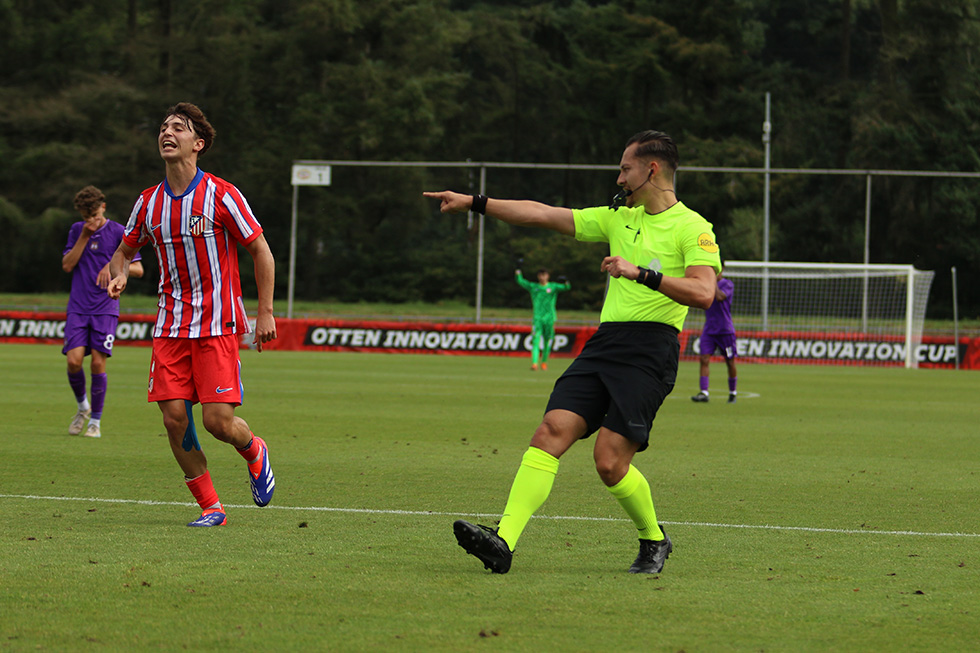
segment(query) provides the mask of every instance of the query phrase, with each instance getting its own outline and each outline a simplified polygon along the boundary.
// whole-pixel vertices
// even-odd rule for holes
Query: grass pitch
[[[144,401],[149,349],[119,347],[109,364],[109,392],[100,441],[65,435],[74,407],[58,346],[0,345],[0,515],[0,650],[332,650],[683,651],[975,650],[980,642],[980,536],[976,506],[980,436],[976,415],[980,373],[955,371],[742,365],[737,405],[724,403],[724,365],[712,366],[715,399],[705,406],[688,401],[697,384],[697,363],[683,363],[679,383],[654,425],[653,445],[634,461],[651,483],[658,512],[676,546],[660,576],[629,576],[625,571],[636,552],[635,530],[592,470],[590,440],[564,455],[552,495],[524,532],[510,574],[492,575],[455,545],[451,525],[458,516],[491,523],[503,507],[511,481],[557,375],[570,361],[554,360],[548,373],[531,373],[524,358],[243,351],[246,404],[237,412],[269,443],[278,486],[272,506],[260,509],[251,504],[245,466],[236,453],[199,429],[217,489],[230,514],[228,527],[190,530],[183,525],[198,514],[167,445],[158,409]]]

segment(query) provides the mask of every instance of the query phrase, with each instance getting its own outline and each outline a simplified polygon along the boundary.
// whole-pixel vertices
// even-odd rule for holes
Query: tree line
[[[651,127],[673,134],[685,166],[762,167],[764,156],[761,132],[765,92],[772,93],[772,163],[773,167],[977,171],[980,140],[980,12],[974,0],[830,0],[818,3],[773,0],[469,1],[465,0],[210,0],[188,3],[171,0],[6,0],[0,8],[0,227],[5,235],[0,263],[0,291],[39,292],[68,289],[58,261],[74,214],[70,200],[78,189],[92,183],[107,193],[109,217],[125,223],[136,196],[163,176],[154,136],[165,109],[178,101],[193,101],[205,110],[219,135],[200,166],[235,183],[248,198],[280,263],[276,294],[285,296],[291,205],[290,167],[295,159],[617,164],[626,138]],[[474,298],[477,226],[458,216],[443,216],[420,196],[423,189],[478,189],[472,168],[337,168],[331,187],[301,192],[296,298],[350,301],[433,301]],[[945,318],[951,311],[950,266],[959,269],[961,314],[980,316],[980,239],[977,217],[980,183],[973,179],[886,177],[873,182],[870,261],[909,264],[937,271],[928,315]],[[788,261],[862,262],[864,241],[865,180],[858,176],[776,176],[772,180],[770,259]],[[567,308],[597,308],[605,282],[597,267],[603,248],[487,221],[484,305],[524,305],[527,296],[512,281],[515,258],[567,275],[574,287],[561,302]],[[683,173],[678,196],[713,223],[726,259],[762,258],[762,176]],[[486,182],[492,194],[576,207],[605,204],[615,191],[615,172],[494,170]],[[252,273],[244,257],[243,280],[249,286]],[[153,283],[133,284],[153,294]]]

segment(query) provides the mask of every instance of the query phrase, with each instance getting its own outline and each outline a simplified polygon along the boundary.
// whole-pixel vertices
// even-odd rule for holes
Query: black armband
[[[635,281],[640,284],[648,287],[653,290],[658,290],[663,277],[663,273],[659,271],[654,271],[643,267],[639,267],[639,274]]]
[[[485,214],[486,212],[488,197],[481,194],[477,194],[473,196],[471,211],[476,213]]]

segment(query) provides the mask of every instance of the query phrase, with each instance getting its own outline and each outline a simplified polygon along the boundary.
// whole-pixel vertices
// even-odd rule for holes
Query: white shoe
[[[100,426],[95,424],[90,423],[87,428],[83,435],[84,437],[97,438],[101,438]]]
[[[91,414],[91,409],[79,410],[73,418],[69,426],[68,431],[69,435],[79,435],[82,431]]]

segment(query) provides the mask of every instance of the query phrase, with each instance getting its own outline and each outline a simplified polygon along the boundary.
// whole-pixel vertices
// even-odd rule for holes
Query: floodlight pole
[[[872,176],[869,172],[866,176],[865,228],[864,249],[864,254],[863,263],[867,266],[870,262],[870,229],[871,207]],[[866,270],[863,282],[862,305],[862,329],[866,334],[868,330],[868,313],[869,291],[869,278]]]
[[[955,369],[960,369],[960,355],[959,332],[957,289],[957,271],[955,266],[951,266],[951,272],[954,328],[955,365]]]
[[[865,221],[864,256],[863,261],[865,265],[870,264],[870,232],[871,210],[872,178],[870,171],[866,176],[866,191],[865,214]]]
[[[771,92],[765,92],[765,120],[763,124],[762,134],[765,156],[764,166],[765,170],[764,177],[764,200],[763,204],[764,222],[763,245],[764,245],[763,262],[768,264],[770,260],[770,192],[771,162],[771,133],[772,129],[771,118]],[[768,277],[768,265],[764,269],[761,300],[762,318],[762,325],[765,330],[768,325],[769,282]]]
[[[906,368],[914,368],[918,367],[917,354],[913,345],[913,328],[914,316],[916,271],[913,265],[909,265],[906,283],[906,324],[905,329],[906,359],[905,364]]]

